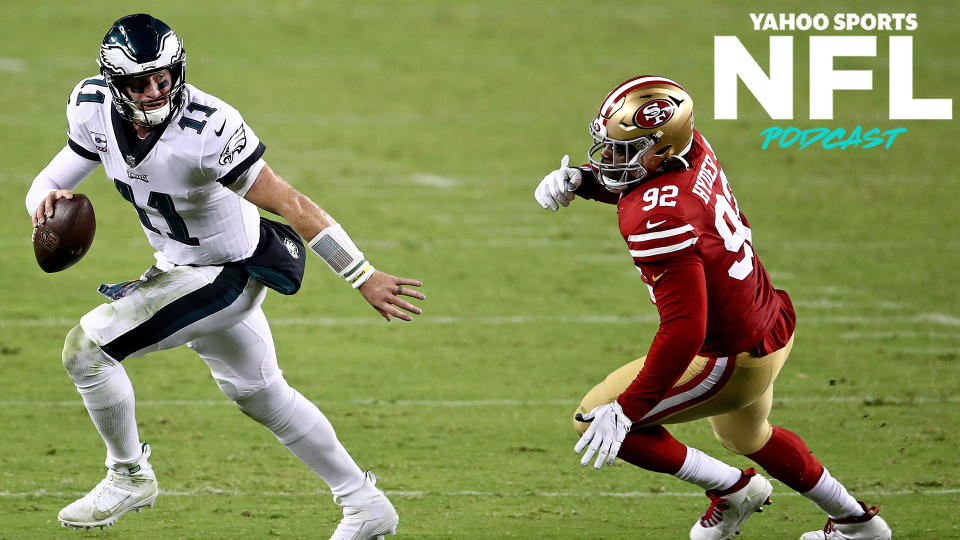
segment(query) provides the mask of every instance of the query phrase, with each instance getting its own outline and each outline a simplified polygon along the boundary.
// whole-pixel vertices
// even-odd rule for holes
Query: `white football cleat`
[[[826,525],[822,530],[807,532],[801,536],[799,540],[890,540],[892,536],[892,531],[886,522],[878,514],[878,507],[867,507],[865,503],[858,501],[864,511],[863,515],[857,517],[841,519],[828,518]]]
[[[106,477],[86,495],[63,508],[58,515],[58,519],[63,526],[77,529],[98,527],[103,528],[114,524],[120,516],[132,510],[140,511],[144,507],[153,507],[159,491],[155,475],[151,466],[147,460],[151,452],[149,444],[143,442],[141,457],[129,467],[123,466],[119,469],[108,468]]]
[[[723,491],[711,490],[705,492],[711,502],[706,511],[690,530],[690,540],[729,540],[739,533],[741,526],[753,513],[762,511],[763,505],[772,503],[769,498],[773,487],[767,479],[756,473],[755,469],[751,468],[743,471],[741,478],[735,485]]]
[[[396,534],[399,517],[394,507],[381,489],[375,487],[376,477],[368,470],[365,474],[365,480],[362,488],[342,497],[334,496],[334,502],[343,508],[343,518],[329,540],[369,540],[373,539],[382,540],[385,534]]]

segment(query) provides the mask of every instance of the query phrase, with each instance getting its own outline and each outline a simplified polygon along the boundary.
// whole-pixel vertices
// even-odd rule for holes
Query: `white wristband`
[[[352,280],[347,280],[351,282],[351,286],[355,289],[359,289],[364,283],[371,278],[375,270],[375,268],[367,262],[363,266],[361,271],[359,275]]]
[[[308,243],[309,247],[338,275],[355,285],[355,281],[362,276],[369,266],[372,275],[372,267],[366,260],[364,256],[347,234],[341,225],[337,223],[324,229]],[[362,280],[370,279],[369,275]]]

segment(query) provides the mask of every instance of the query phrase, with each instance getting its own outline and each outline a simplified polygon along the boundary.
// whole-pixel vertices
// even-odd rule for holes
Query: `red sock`
[[[651,426],[629,432],[623,442],[617,457],[636,466],[647,470],[674,475],[679,472],[686,458],[687,446],[677,441],[663,426]]]
[[[761,466],[771,475],[799,493],[806,493],[815,487],[823,471],[823,465],[816,459],[800,437],[786,429],[774,426],[771,438],[760,450],[747,456]]]

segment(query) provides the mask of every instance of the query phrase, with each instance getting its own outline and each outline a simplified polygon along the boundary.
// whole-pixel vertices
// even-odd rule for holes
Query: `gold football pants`
[[[793,335],[782,349],[757,359],[748,353],[741,353],[734,357],[709,358],[696,356],[666,396],[641,419],[635,420],[634,427],[681,423],[708,417],[716,438],[721,444],[735,453],[744,455],[754,453],[764,446],[772,434],[772,428],[767,419],[772,405],[773,383],[785,362],[793,345]],[[621,367],[611,373],[584,396],[576,412],[586,413],[598,406],[614,401],[632,382],[643,367],[646,357],[644,356]],[[574,420],[574,428],[582,435],[590,424]]]

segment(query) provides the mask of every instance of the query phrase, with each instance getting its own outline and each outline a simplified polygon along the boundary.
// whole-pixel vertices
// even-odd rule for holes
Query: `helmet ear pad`
[[[648,171],[657,171],[667,157],[666,152],[658,155],[652,149],[644,154],[641,159],[641,162],[644,168]]]

